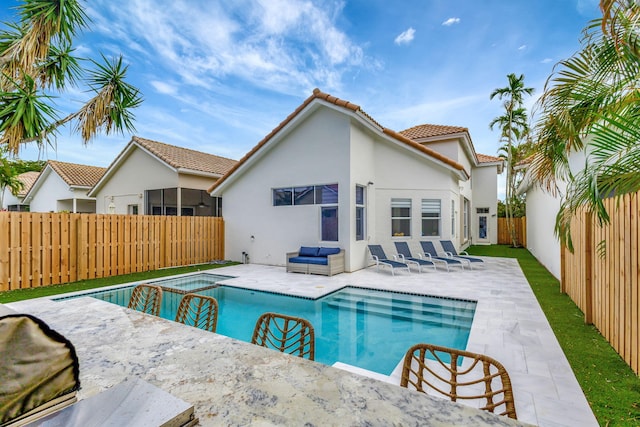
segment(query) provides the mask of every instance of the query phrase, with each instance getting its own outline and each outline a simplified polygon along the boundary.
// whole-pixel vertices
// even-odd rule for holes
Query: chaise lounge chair
[[[430,260],[446,267],[447,271],[450,271],[450,267],[459,267],[463,270],[464,268],[463,263],[461,260],[446,256],[439,256],[432,241],[421,241],[421,246],[424,252],[424,255]]]
[[[409,273],[410,271],[408,264],[394,260],[388,259],[381,245],[368,245],[369,250],[376,264],[378,270],[381,265],[390,267],[392,275],[394,275],[394,271],[396,268],[401,269],[406,269]]]
[[[435,272],[436,266],[434,262],[420,258],[416,258],[412,256],[410,249],[407,242],[394,242],[399,256],[401,260],[408,264],[413,264],[417,266],[419,272],[422,272],[422,266],[432,267]]]
[[[447,255],[457,259],[463,259],[469,262],[470,269],[473,264],[478,265],[485,265],[483,260],[479,258],[474,257],[470,257],[466,251],[462,251],[458,254],[454,245],[450,240],[441,240],[440,242],[444,251],[448,254]]]

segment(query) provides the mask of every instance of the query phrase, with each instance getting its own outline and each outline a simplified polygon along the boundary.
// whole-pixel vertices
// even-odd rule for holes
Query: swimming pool
[[[263,312],[272,311],[305,318],[314,326],[316,337],[316,361],[329,365],[340,362],[388,375],[392,372],[409,347],[420,342],[425,342],[462,349],[466,348],[476,305],[475,301],[470,301],[351,287],[346,287],[316,300],[215,284],[219,281],[230,277],[201,274],[181,278],[157,281],[152,283],[164,287],[161,316],[172,321],[184,292],[194,292],[216,298],[220,308],[217,333],[249,342],[257,319]],[[90,296],[127,307],[133,286],[105,291],[86,293],[80,296]]]

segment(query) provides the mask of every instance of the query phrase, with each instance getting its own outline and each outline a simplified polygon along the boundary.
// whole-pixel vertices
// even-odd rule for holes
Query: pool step
[[[348,288],[326,297],[326,301],[351,303],[365,299],[370,303],[379,303],[384,306],[388,306],[392,304],[397,308],[402,308],[406,307],[420,311],[431,311],[436,310],[441,313],[459,316],[467,315],[472,318],[475,311],[476,303],[462,300],[394,293],[391,299],[388,292],[383,293],[366,289]]]
[[[416,301],[414,296],[402,294],[394,294],[393,299],[386,298],[369,293],[356,292],[352,293],[342,291],[324,299],[322,303],[334,308],[356,311],[366,308],[367,312],[389,317],[439,325],[468,328],[473,318],[475,304],[463,301],[455,301],[444,299],[434,299],[433,303],[425,303]],[[360,306],[364,301],[365,307]]]

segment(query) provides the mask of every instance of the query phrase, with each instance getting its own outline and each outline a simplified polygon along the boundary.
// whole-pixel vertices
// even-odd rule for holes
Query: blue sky
[[[478,153],[495,155],[499,146],[499,132],[488,130],[491,119],[501,114],[501,102],[488,99],[493,89],[505,86],[507,73],[524,74],[526,84],[536,91],[526,104],[531,110],[555,64],[573,54],[579,47],[580,33],[588,21],[599,16],[597,0],[359,0],[347,1],[243,0],[225,1],[191,0],[93,0],[83,3],[93,23],[76,40],[78,55],[91,58],[121,54],[129,67],[129,81],[140,89],[146,101],[136,112],[136,135],[235,159],[239,159],[299,105],[316,88],[357,104],[384,126],[399,131],[418,124],[427,123],[468,127]],[[99,136],[85,148],[78,137],[63,129],[57,141],[57,148],[39,152],[34,145],[22,150],[19,157],[30,160],[42,158],[107,167],[127,143],[132,135]],[[63,111],[78,107],[90,95],[76,87],[55,101]],[[14,13],[4,1],[0,14],[1,21],[11,20]]]

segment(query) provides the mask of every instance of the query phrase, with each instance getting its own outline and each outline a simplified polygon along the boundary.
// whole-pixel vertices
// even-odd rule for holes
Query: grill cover
[[[48,327],[41,319],[25,314],[13,314],[0,317],[0,425],[5,425],[38,412],[40,407],[47,408],[56,400],[65,400],[65,396],[71,396],[75,399],[75,393],[79,388],[79,367],[75,348],[65,337]]]

